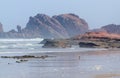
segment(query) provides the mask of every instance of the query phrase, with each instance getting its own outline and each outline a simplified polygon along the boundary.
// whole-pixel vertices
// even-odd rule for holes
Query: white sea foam
[[[82,52],[85,51],[83,52],[88,51],[103,50],[101,49],[84,48],[80,48],[77,46],[72,46],[72,48],[42,48],[42,45],[44,44],[38,44],[44,39],[38,38],[36,39],[0,39],[0,54],[8,53],[6,54],[15,53],[40,53],[55,52]]]
[[[28,41],[42,41],[44,39],[42,38],[34,38],[32,39],[0,39],[0,42],[7,41],[8,42],[15,41],[19,42]]]
[[[9,46],[1,45],[0,48],[7,48]]]

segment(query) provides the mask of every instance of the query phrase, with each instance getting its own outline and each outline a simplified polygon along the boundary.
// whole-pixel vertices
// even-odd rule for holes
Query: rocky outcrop
[[[81,47],[90,48],[94,48],[100,46],[96,44],[97,43],[91,42],[79,42],[79,46]]]
[[[104,26],[100,29],[103,29],[107,31],[109,33],[120,34],[120,25],[110,24],[105,26]]]
[[[13,29],[8,32],[0,33],[0,37],[7,38],[36,38],[41,37],[47,39],[51,39],[53,38],[58,39],[63,38],[61,39],[65,38],[69,38],[72,37],[76,35],[86,33],[84,32],[88,31],[88,25],[85,20],[82,19],[78,16],[74,14],[64,14],[56,16],[50,17],[48,15],[42,14],[37,14],[36,16],[32,17],[30,17],[28,23],[27,23],[25,28],[21,28],[21,26],[17,25],[17,31],[16,31]],[[0,24],[0,32],[3,32],[2,28],[2,24]]]
[[[54,20],[55,18],[58,22],[59,20],[59,22],[65,29],[68,33],[70,37],[72,37],[76,35],[86,33],[84,32],[88,31],[88,25],[85,20],[84,20],[80,18],[78,18],[80,17],[74,14],[61,14],[63,15],[53,16]]]
[[[3,32],[3,27],[1,23],[0,24],[0,33]]]
[[[120,42],[113,39],[114,40],[107,41],[99,40],[95,41],[91,41],[81,42],[79,44],[80,47],[89,48],[120,48]]]
[[[26,28],[25,26],[24,32],[26,32],[34,35],[35,34],[36,34],[44,38],[66,38],[80,34],[86,32],[88,30],[88,26],[86,22],[82,19],[77,16],[78,15],[70,14],[64,14],[56,16],[50,17],[44,14],[37,14],[36,16],[32,17],[30,17],[29,22],[28,21]]]
[[[50,39],[46,39],[42,41],[46,41],[45,42],[43,46],[43,48],[64,48],[71,47],[71,45],[69,41],[65,39],[52,39],[54,40]]]
[[[17,27],[18,33],[22,33],[22,29],[20,25],[17,25]]]
[[[99,28],[98,29],[94,29],[87,31],[90,32],[108,32],[106,30]]]
[[[104,39],[120,39],[120,35],[118,34],[111,34],[107,32],[87,32],[84,34],[73,37],[73,39],[78,39],[87,40],[91,40]]]
[[[68,35],[64,28],[63,28],[59,22],[54,19],[49,17],[49,16],[42,14],[38,14],[34,17],[30,17],[29,22],[28,21],[26,28],[25,26],[24,32],[29,33],[31,34],[40,36],[44,38],[59,38],[68,37]]]
[[[83,40],[79,42],[79,46],[93,48],[93,47],[100,48],[120,48],[120,35],[114,34],[110,34],[106,32],[89,32],[83,35],[79,36],[76,37],[77,40]]]
[[[47,15],[43,14],[37,14],[36,16],[32,17],[30,17],[28,23],[27,23],[25,28],[21,28],[21,26],[19,25],[16,26],[17,30],[13,29],[8,32],[3,32],[2,24],[0,22],[0,38],[38,38],[38,37],[46,39],[64,39],[73,37],[78,35],[78,37],[83,38],[85,37],[86,39],[91,38],[95,39],[95,38],[110,38],[111,35],[114,39],[115,36],[115,38],[119,35],[114,35],[116,34],[120,34],[120,25],[111,24],[101,27],[103,28],[90,30],[89,29],[87,22],[83,19],[76,15],[71,13],[67,14],[56,15],[51,17]],[[91,34],[89,33],[85,34],[83,33],[87,33],[85,32],[94,32]],[[82,35],[80,34],[84,34],[84,36],[80,36]],[[94,33],[95,31],[97,33]],[[88,34],[88,38],[87,36]],[[96,37],[94,38],[92,37]]]
[[[69,39],[61,39],[57,40],[59,39],[55,40],[57,39],[49,40],[50,39],[43,40],[44,44],[43,48],[44,47],[51,48],[52,47],[56,48],[57,47],[58,48],[59,47],[63,48],[63,46],[66,46],[64,48],[69,47],[67,46],[70,45],[70,46],[74,45],[87,48],[120,48],[120,35],[114,34],[110,34],[106,32],[88,32],[82,35],[79,35]]]

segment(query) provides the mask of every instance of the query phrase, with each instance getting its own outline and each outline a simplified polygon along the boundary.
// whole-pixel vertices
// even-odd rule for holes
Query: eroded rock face
[[[26,32],[34,34],[34,33],[39,35],[44,38],[68,38],[79,34],[86,33],[84,32],[88,31],[88,25],[84,20],[80,18],[76,15],[72,14],[64,14],[56,16],[50,17],[44,14],[37,14],[36,16],[32,17],[30,17],[29,22],[27,24],[26,28],[23,30]]]
[[[49,16],[42,14],[38,14],[34,17],[30,17],[29,22],[27,24],[26,28],[23,30],[29,33],[31,33],[39,35],[44,38],[59,38],[68,37],[68,35],[64,28],[63,28],[59,22],[54,19],[49,17]]]
[[[17,31],[13,30],[11,30],[8,32],[0,33],[0,37],[7,38],[36,38],[41,37],[47,39],[54,39],[52,38],[58,39],[63,38],[61,39],[65,38],[69,38],[72,37],[76,35],[86,33],[84,32],[88,31],[88,25],[85,21],[85,20],[82,19],[77,16],[78,15],[72,14],[64,14],[56,16],[50,17],[48,15],[42,14],[37,14],[36,16],[32,17],[30,17],[28,23],[27,23],[25,28],[20,28],[22,27],[18,25],[17,27]],[[0,32],[3,32],[2,28],[2,24],[0,24]]]
[[[78,46],[86,48],[120,48],[120,35],[116,34],[112,34],[105,32],[99,31],[101,32],[87,32],[84,34],[79,35],[68,39],[45,39],[39,44],[44,44],[43,47],[44,48],[63,48],[75,46]]]
[[[80,18],[78,18],[80,17],[74,14],[61,14],[63,15],[53,16],[54,20],[55,19],[60,22],[60,23],[65,29],[68,33],[70,37],[72,37],[76,35],[86,33],[84,32],[88,31],[88,25],[85,20],[84,20]]]
[[[120,48],[120,35],[116,34],[112,34],[105,32],[88,32],[82,35],[80,35],[74,38],[77,40],[78,40],[79,44],[80,47],[84,47],[87,48],[85,47],[94,48]]]
[[[120,39],[120,35],[118,34],[111,34],[107,32],[86,32],[85,34],[81,35],[79,35],[73,38],[86,40],[91,40],[104,39]]]

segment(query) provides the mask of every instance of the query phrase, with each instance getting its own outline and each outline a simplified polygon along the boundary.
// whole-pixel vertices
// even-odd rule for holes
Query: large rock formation
[[[32,17],[30,17],[29,22],[28,22],[26,27],[25,28],[23,32],[26,32],[34,35],[38,35],[44,38],[66,38],[80,34],[85,33],[87,30],[88,32],[88,25],[84,20],[80,18],[76,15],[72,14],[64,14],[56,16],[50,17],[44,14],[37,14],[36,16]]]
[[[88,25],[85,20],[84,20],[80,18],[78,18],[80,17],[74,14],[61,14],[63,15],[53,16],[54,20],[55,18],[58,22],[59,20],[59,22],[65,29],[68,33],[70,37],[72,37],[76,35],[86,33],[84,32],[88,31]]]
[[[59,38],[68,37],[68,35],[66,31],[65,30],[58,21],[53,18],[50,18],[49,16],[42,14],[38,14],[34,17],[30,17],[29,22],[28,21],[26,28],[25,26],[24,32],[30,33],[31,34],[40,36],[44,38]]]
[[[64,14],[56,16],[50,17],[44,14],[37,14],[36,16],[32,17],[30,17],[28,22],[25,28],[22,29],[21,26],[17,25],[17,31],[16,31],[13,29],[8,32],[0,33],[0,37],[5,38],[36,38],[40,37],[48,39],[57,38],[66,38],[73,37],[73,36],[85,33],[87,30],[88,32],[88,25],[85,20],[82,19],[77,16],[78,15],[72,14]],[[4,31],[2,30],[2,26],[0,23],[0,32]]]
[[[120,35],[116,34],[112,34],[105,32],[88,32],[82,35],[82,39],[88,39],[92,40],[93,38],[93,40],[98,39],[120,39]]]
[[[55,48],[57,48],[55,47],[60,48],[65,48],[69,46],[72,47],[70,46],[74,45],[87,48],[120,48],[120,35],[114,34],[110,34],[106,32],[88,32],[82,35],[79,35],[69,39],[61,39],[57,40],[55,39],[49,40],[49,39],[42,41],[45,42],[43,47],[48,48],[52,48],[50,47]]]
[[[120,25],[110,24],[108,25],[104,26],[100,29],[106,30],[109,34],[110,33],[120,34]]]
[[[88,32],[82,35],[80,35],[74,38],[76,40],[81,40],[79,42],[79,46],[82,47],[89,47],[92,48],[90,47],[94,48],[92,47],[103,48],[120,48],[120,35],[116,34],[112,34],[105,32]]]

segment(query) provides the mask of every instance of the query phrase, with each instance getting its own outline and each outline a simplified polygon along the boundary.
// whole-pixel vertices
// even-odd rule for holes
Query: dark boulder
[[[79,45],[81,47],[90,48],[94,48],[100,46],[96,44],[91,42],[80,42]]]

